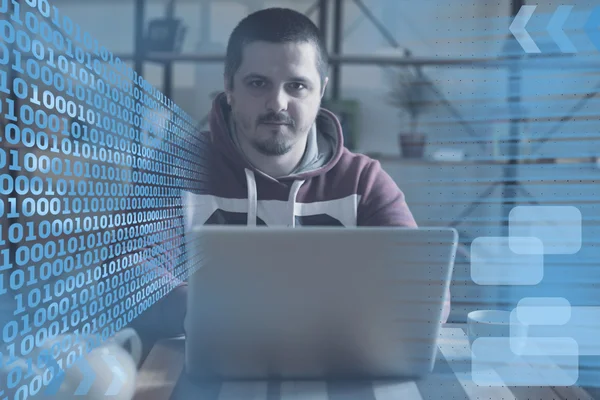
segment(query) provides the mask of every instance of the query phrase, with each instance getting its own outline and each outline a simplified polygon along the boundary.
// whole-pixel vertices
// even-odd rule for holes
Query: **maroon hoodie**
[[[334,114],[324,108],[320,110],[308,141],[307,152],[299,168],[290,175],[274,178],[255,168],[242,153],[230,133],[229,108],[222,93],[215,99],[210,117],[210,131],[200,133],[192,146],[198,150],[198,172],[183,200],[186,231],[193,226],[214,224],[284,226],[342,226],[346,227],[369,226],[417,227],[416,223],[405,201],[404,195],[393,180],[381,167],[380,163],[364,155],[352,153],[343,146],[343,137],[340,123]],[[152,313],[155,323],[171,326],[182,331],[187,285],[183,283],[158,303]],[[449,300],[444,311],[444,322],[449,312]],[[166,322],[166,316],[172,316],[178,320]]]
[[[393,180],[381,167],[380,163],[366,156],[352,153],[343,146],[343,136],[339,120],[329,110],[321,109],[316,120],[315,127],[309,136],[307,152],[302,162],[303,166],[287,176],[274,178],[255,168],[240,151],[230,132],[229,123],[229,107],[222,93],[215,99],[210,118],[210,131],[202,133],[198,147],[203,148],[203,168],[206,172],[202,180],[196,180],[197,187],[185,199],[186,226],[212,224],[233,224],[279,226],[319,225],[352,227],[359,226],[393,226],[416,227],[416,223],[407,205],[403,194]]]

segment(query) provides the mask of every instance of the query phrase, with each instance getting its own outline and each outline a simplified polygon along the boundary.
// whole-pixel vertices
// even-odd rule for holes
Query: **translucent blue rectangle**
[[[569,337],[574,339],[578,345],[578,354],[584,356],[600,356],[600,307],[571,306],[571,317],[566,324],[557,326],[547,325],[529,325],[528,330],[528,336],[533,337]]]
[[[578,364],[579,357],[575,355],[567,355],[550,358],[544,355],[531,355],[517,356],[510,349],[510,338],[479,338],[474,341],[472,348],[472,367],[471,372],[474,383],[481,386],[570,386],[576,383],[579,375]],[[576,342],[570,341],[571,350],[577,350]],[[566,340],[564,346],[569,347]]]
[[[525,345],[521,347],[518,353],[519,356],[578,356],[579,354],[577,342],[573,338],[565,337],[545,337],[543,338],[530,336],[524,341]]]
[[[509,237],[513,238],[520,237],[537,237],[542,241],[544,254],[574,254],[580,250],[582,241],[582,215],[578,208],[571,206],[518,206],[513,208],[509,214]],[[517,242],[511,241],[511,249],[520,254],[531,254],[539,250],[535,248],[525,248],[518,246]]]
[[[521,323],[531,325],[564,325],[571,319],[571,304],[567,299],[560,297],[545,297],[535,298],[531,297],[521,299],[518,304],[516,310],[516,314],[517,318]]]
[[[478,237],[471,243],[471,277],[474,282],[480,285],[535,285],[541,282],[544,274],[544,268],[543,246],[540,240],[534,237],[520,238],[519,242],[521,246],[537,249],[537,253],[527,254],[518,254],[512,251],[509,245],[509,237]]]

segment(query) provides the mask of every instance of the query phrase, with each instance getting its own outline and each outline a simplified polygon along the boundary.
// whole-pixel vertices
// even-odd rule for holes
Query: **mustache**
[[[274,113],[270,113],[263,116],[259,117],[257,122],[260,124],[263,123],[287,124],[288,125],[294,126],[294,121],[288,114],[282,113],[278,114]]]

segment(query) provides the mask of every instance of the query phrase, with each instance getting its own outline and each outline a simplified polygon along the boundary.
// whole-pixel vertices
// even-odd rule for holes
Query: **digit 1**
[[[20,293],[19,293],[14,296],[17,306],[14,312],[13,313],[15,316],[22,313],[26,311],[23,304],[23,295]]]
[[[0,251],[2,263],[0,265],[0,271],[3,270],[8,270],[12,268],[13,266],[10,262],[10,255],[9,250],[11,250],[7,248]]]
[[[15,22],[20,25],[24,25],[21,19],[20,18],[20,5],[18,0],[12,0],[13,7],[13,11],[11,15],[11,19]]]
[[[55,56],[54,52],[52,48],[47,48],[48,55],[48,59],[46,60],[47,64],[54,68],[56,67],[55,62],[54,63]]]
[[[10,204],[10,213],[7,214],[7,218],[18,218],[19,216],[18,212],[16,212],[16,207],[17,199],[13,197],[9,197],[8,200],[8,201]]]
[[[26,224],[29,232],[29,234],[25,239],[25,241],[35,241],[36,239],[35,233],[34,235],[35,229],[34,222],[30,221],[29,220]]]
[[[15,344],[14,342],[5,347],[7,348],[9,354],[9,358],[6,364],[7,366],[17,361],[17,358],[15,352]]]
[[[0,70],[0,92],[7,93],[5,94],[10,94],[10,91],[7,86],[7,74],[5,70]]]
[[[21,171],[21,167],[19,165],[19,154],[18,150],[12,149],[9,152],[11,157],[11,161],[12,161],[9,166],[9,170],[17,171]]]
[[[31,84],[31,86],[33,90],[33,97],[30,98],[30,100],[33,104],[37,105],[41,105],[41,103],[39,99],[39,90],[37,85],[33,84]]]
[[[5,100],[8,107],[8,113],[4,115],[7,120],[14,121],[18,121],[18,120],[15,114],[15,104],[14,100],[7,98]]]
[[[5,280],[4,282],[5,276],[6,278],[8,274],[0,274],[0,296],[8,293],[7,289],[5,287]],[[0,369],[2,366],[2,354],[0,351]]]
[[[18,50],[13,50],[14,58],[11,68],[21,74],[24,74],[25,72],[21,64],[22,64],[22,59],[21,52],[17,51]]]
[[[21,316],[21,318],[23,322],[24,327],[20,334],[23,335],[27,334],[32,331],[32,329],[29,323],[29,318],[30,318],[28,314],[24,314],[26,315]],[[23,312],[25,311],[24,309]]]
[[[52,18],[51,18],[54,25],[60,28],[61,28],[61,26],[59,16],[59,11],[57,7],[56,6],[52,6],[53,13],[52,14]]]
[[[46,195],[51,196],[52,196],[55,194],[53,190],[53,182],[52,178],[46,178],[47,184],[48,184],[48,188],[46,191]]]
[[[29,379],[31,376],[35,375],[32,364],[33,364],[32,357],[28,357],[26,363],[27,361],[28,366],[27,371],[28,372],[24,377],[25,379]]]

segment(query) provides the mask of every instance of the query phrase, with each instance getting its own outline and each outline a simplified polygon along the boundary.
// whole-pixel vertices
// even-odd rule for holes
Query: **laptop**
[[[451,277],[458,238],[456,230],[449,228],[362,227],[358,228],[316,227],[291,228],[216,226],[197,227],[186,236],[190,267],[197,270],[190,276],[186,319],[185,372],[194,379],[211,380],[267,379],[354,379],[419,378],[431,372],[434,365],[443,304]]]

